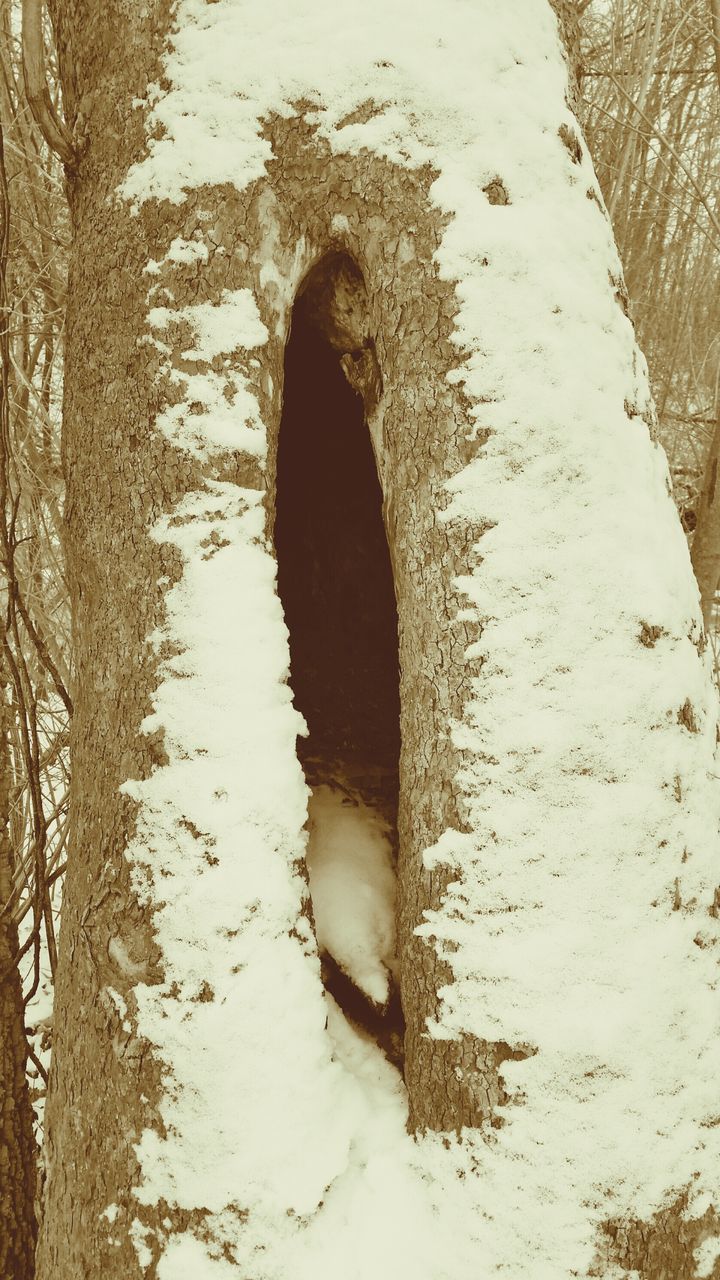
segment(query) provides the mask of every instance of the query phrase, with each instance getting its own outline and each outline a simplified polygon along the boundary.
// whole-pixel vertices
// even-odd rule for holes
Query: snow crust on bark
[[[260,419],[257,400],[238,370],[230,381],[215,368],[207,368],[201,372],[182,372],[172,365],[173,347],[159,335],[181,332],[186,325],[192,333],[191,344],[181,351],[181,360],[191,362],[211,362],[236,349],[237,335],[242,335],[242,345],[247,351],[262,346],[267,340],[267,331],[258,314],[255,302],[248,289],[226,291],[221,301],[174,308],[158,305],[151,307],[147,319],[152,332],[146,339],[169,357],[164,373],[179,389],[179,402],[167,406],[157,418],[155,424],[172,443],[203,462],[233,447],[264,460],[266,451],[266,435]],[[200,258],[194,241],[185,242],[182,256],[176,239],[161,263],[151,262],[145,270],[152,276],[164,262],[185,262]]]
[[[718,867],[717,708],[702,647],[698,600],[661,450],[648,438],[652,415],[645,365],[617,296],[622,274],[587,152],[564,144],[558,128],[576,129],[564,102],[565,72],[551,9],[539,0],[498,7],[489,0],[371,1],[360,4],[180,0],[165,68],[167,83],[148,97],[148,157],[127,174],[125,199],[182,201],[188,188],[229,183],[241,189],[263,176],[272,151],[261,125],[270,114],[307,113],[335,152],[371,151],[403,166],[434,166],[430,197],[448,221],[435,261],[442,277],[455,283],[457,368],[483,448],[449,484],[443,520],[484,529],[461,589],[482,636],[467,654],[469,696],[462,722],[447,726],[464,756],[457,784],[468,817],[466,831],[447,830],[425,859],[457,871],[442,908],[421,926],[454,971],[431,1036],[469,1034],[526,1048],[531,1056],[502,1065],[509,1100],[501,1129],[409,1141],[402,1092],[382,1057],[354,1041],[323,1000],[300,872],[307,794],[293,744],[302,724],[289,699],[287,644],[258,492],[210,480],[156,525],[154,535],[182,552],[184,575],[168,592],[166,626],[152,641],[166,658],[147,732],[163,729],[168,763],[126,789],[142,803],[133,856],[139,891],[152,908],[167,978],[160,986],[136,986],[139,1028],[165,1066],[164,1133],[147,1130],[141,1139],[139,1201],[204,1211],[202,1226],[155,1237],[160,1280],[297,1277],[414,1275],[421,1280],[510,1275],[516,1280],[554,1280],[590,1274],[599,1225],[609,1219],[646,1218],[690,1187],[690,1217],[720,1199],[716,1083],[720,1075],[716,916],[710,911]],[[230,404],[221,378],[178,374],[178,400],[155,424],[181,449],[206,459],[231,444],[264,459],[261,413],[245,385]],[[191,326],[189,354],[221,362],[230,341],[256,359],[264,337],[250,298],[226,298],[219,308],[178,308],[151,296],[150,340],[172,344],[172,324]],[[174,243],[175,260],[204,262],[203,250]],[[500,178],[508,203],[492,202],[484,190]],[[698,1252],[698,1276],[713,1265],[711,1245]],[[359,109],[369,100],[385,105],[367,121]]]

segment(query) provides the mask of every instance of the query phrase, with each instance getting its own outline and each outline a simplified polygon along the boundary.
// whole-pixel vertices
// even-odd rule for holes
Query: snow
[[[154,328],[163,328],[171,322],[178,323],[186,320],[194,330],[195,341],[192,347],[182,352],[182,358],[210,361],[216,356],[236,349],[240,344],[246,348],[253,348],[263,345],[267,339],[267,331],[259,316],[256,303],[248,288],[232,291],[224,290],[219,303],[204,303],[182,308],[153,307],[148,313],[148,323]],[[242,333],[242,343],[234,338],[237,332]]]
[[[143,802],[132,855],[139,897],[155,907],[155,926],[165,954],[165,982],[135,987],[138,1031],[152,1043],[164,1067],[166,1091],[160,1107],[165,1136],[146,1128],[137,1148],[144,1174],[137,1200],[150,1204],[160,1195],[170,1204],[190,1209],[201,1203],[210,1215],[227,1213],[228,1191],[250,1215],[241,1232],[248,1248],[260,1247],[272,1223],[315,1211],[336,1170],[346,1165],[357,1116],[351,1081],[332,1058],[319,970],[299,913],[307,890],[299,869],[304,843],[306,788],[295,753],[295,737],[304,728],[286,687],[287,645],[259,493],[216,482],[188,499],[156,528],[155,537],[178,545],[186,559],[186,573],[166,597],[174,654],[167,659],[147,732],[162,723],[170,764],[143,782],[129,782],[124,789]],[[293,1070],[287,1068],[288,1045],[292,1045]]]
[[[711,1277],[717,1261],[720,1257],[720,1236],[712,1236],[703,1241],[701,1245],[695,1250],[696,1274],[699,1280]]]
[[[139,1265],[142,1270],[147,1270],[152,1261],[152,1253],[145,1241],[145,1239],[150,1232],[139,1219],[135,1218],[130,1225],[130,1236],[134,1246]]]
[[[322,784],[314,790],[308,807],[309,837],[306,857],[316,936],[319,948],[328,952],[359,988],[381,1007],[386,1002],[389,992],[389,974],[395,966],[395,907],[396,883],[390,844],[381,819],[368,805],[337,788]]]
[[[163,74],[146,101],[148,150],[121,187],[127,201],[185,201],[188,191],[229,182],[241,190],[264,177],[272,153],[263,122],[299,102],[335,152],[373,152],[403,166],[433,165],[430,200],[448,218],[435,262],[457,295],[455,382],[461,384],[486,444],[445,489],[447,532],[486,528],[457,586],[477,637],[466,652],[468,703],[451,732],[464,761],[455,785],[468,815],[465,832],[446,830],[424,861],[454,874],[443,905],[420,928],[454,971],[428,1034],[446,1038],[466,1033],[532,1048],[530,1057],[503,1066],[511,1101],[499,1130],[408,1139],[399,1076],[323,996],[303,874],[308,796],[294,746],[304,727],[287,690],[288,652],[260,493],[211,478],[153,526],[152,536],[182,553],[184,575],[167,590],[165,623],[149,643],[164,657],[147,733],[162,727],[168,764],[124,788],[141,806],[131,855],[139,898],[152,909],[165,981],[134,988],[138,1032],[152,1044],[165,1078],[158,1119],[140,1137],[137,1205],[203,1211],[203,1228],[134,1230],[142,1261],[157,1256],[161,1280],[203,1280],[414,1276],[418,1280],[564,1280],[590,1272],[599,1223],[614,1217],[646,1218],[690,1186],[692,1214],[720,1197],[716,1083],[720,1075],[716,950],[719,922],[708,910],[718,875],[717,705],[699,643],[698,599],[661,452],[648,438],[652,413],[645,365],[614,295],[620,267],[607,223],[587,191],[597,189],[587,153],[574,166],[557,130],[574,123],[564,103],[565,73],[549,6],[537,0],[499,7],[488,0],[368,0],[362,4],[179,0]],[[154,424],[174,445],[206,463],[238,448],[264,463],[267,443],[249,362],[268,337],[258,300],[243,289],[188,308],[150,287],[150,339],[170,358],[174,334],[197,371],[172,371],[178,398]],[[375,1000],[385,991],[392,950],[391,865],[381,831],[320,788],[310,804],[310,877],[321,942]],[[162,264],[203,270],[203,243],[174,239]],[[279,270],[269,241],[263,278],[286,307],[297,282]],[[511,204],[491,206],[482,188],[500,174]],[[342,123],[368,98],[384,105],[367,123]],[[710,1243],[697,1252],[698,1276],[714,1263]],[[644,626],[661,628],[651,650],[642,639]],[[247,376],[222,358],[240,352]],[[689,700],[697,732],[680,715]]]
[[[156,420],[156,425],[172,443],[201,460],[231,449],[240,449],[255,457],[264,458],[266,443],[257,401],[246,380],[238,370],[219,372],[209,366],[200,372],[179,372],[168,358],[163,367],[168,378],[178,389],[179,401],[165,408]],[[239,349],[253,350],[267,342],[268,332],[260,318],[255,301],[248,289],[223,292],[219,301],[180,308],[153,305],[148,313],[148,324],[155,331],[166,331],[169,326],[188,325],[193,335],[192,345],[181,352],[183,360],[209,364],[217,358]],[[178,249],[176,239],[164,261],[185,263],[189,257]],[[166,343],[153,339],[156,346],[170,356],[172,348]],[[159,271],[159,264],[152,262],[152,268]]]
[[[149,260],[145,267],[145,273],[150,274],[159,274],[163,265],[167,263],[189,264],[195,262],[207,262],[209,258],[209,249],[202,241],[194,240],[187,240],[181,237],[175,237],[161,261]]]

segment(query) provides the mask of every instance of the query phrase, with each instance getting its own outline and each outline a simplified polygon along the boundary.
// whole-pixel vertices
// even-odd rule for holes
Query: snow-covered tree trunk
[[[716,396],[715,413],[716,422],[706,463],[702,488],[697,507],[697,521],[692,544],[692,562],[700,590],[705,627],[710,628],[720,576],[720,495],[718,491],[718,467],[720,460],[720,397]]]
[[[67,110],[82,157],[70,190],[75,240],[68,320],[64,454],[78,692],[73,727],[73,851],[66,884],[48,1122],[48,1196],[39,1257],[39,1280],[156,1275],[162,1280],[330,1276],[525,1277],[718,1276],[715,985],[717,847],[716,714],[688,554],[669,494],[665,460],[650,441],[647,379],[623,305],[622,277],[589,159],[566,101],[567,72],[553,10],[540,0],[508,5],[372,0],[338,19],[334,1],[200,4],[157,5],[110,8],[54,1]],[[324,495],[282,463],[283,443],[325,409],[332,375],[318,356],[302,412],[282,405],[290,324],[335,359],[361,403],[376,464],[398,613],[400,769],[391,766],[394,653],[382,668],[383,698],[360,684],[380,728],[325,722],[309,631],[289,601],[305,526]],[[304,868],[307,800],[301,757],[309,780],[375,802],[398,846],[398,953],[406,1033],[405,1078],[352,1032],[323,993]],[[383,574],[363,537],[355,563],[321,558],[339,546],[353,484],[311,546],[321,618],[331,566],[360,625]],[[307,694],[308,744],[287,683],[288,657]],[[354,737],[378,745],[378,759],[352,760]],[[388,613],[375,629],[387,649]]]
[[[7,700],[7,678],[0,664],[0,1275],[17,1280],[30,1280],[34,1273],[36,1168],[35,1162],[36,1150],[26,1072],[27,1046],[24,1028],[24,1009],[20,977],[17,967],[18,935],[12,914],[13,860],[9,828],[11,777],[8,747],[9,707]]]

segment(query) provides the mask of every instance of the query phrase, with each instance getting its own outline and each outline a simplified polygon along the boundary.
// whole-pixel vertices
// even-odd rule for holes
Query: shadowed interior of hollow
[[[334,777],[347,780],[373,802],[374,774],[384,798],[380,807],[395,825],[397,800],[397,767],[400,745],[397,616],[391,564],[382,516],[382,495],[362,399],[347,382],[337,352],[323,334],[316,312],[306,305],[304,290],[295,303],[290,336],[286,348],[283,412],[279,437],[275,534],[279,590],[290,635],[291,681],[296,705],[306,718],[311,736],[298,744],[309,785]]]

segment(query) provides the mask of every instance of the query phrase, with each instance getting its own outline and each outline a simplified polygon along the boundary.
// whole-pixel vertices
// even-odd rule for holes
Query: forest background
[[[61,160],[48,148],[31,114],[23,81],[19,3],[0,0],[0,365],[0,454],[3,653],[0,663],[0,739],[9,743],[9,833],[14,856],[14,883],[0,886],[1,915],[18,923],[29,1038],[31,1089],[40,1131],[52,1033],[52,1003],[63,874],[66,861],[72,671],[69,610],[62,549],[63,477],[60,454],[64,313],[70,229]],[[720,689],[720,522],[712,517],[720,438],[720,0],[579,0],[583,126],[624,265],[628,308],[648,362],[657,411],[656,435],[668,454],[678,509],[704,593],[704,612],[717,685]],[[49,25],[45,53],[51,95],[60,114],[58,75]]]

